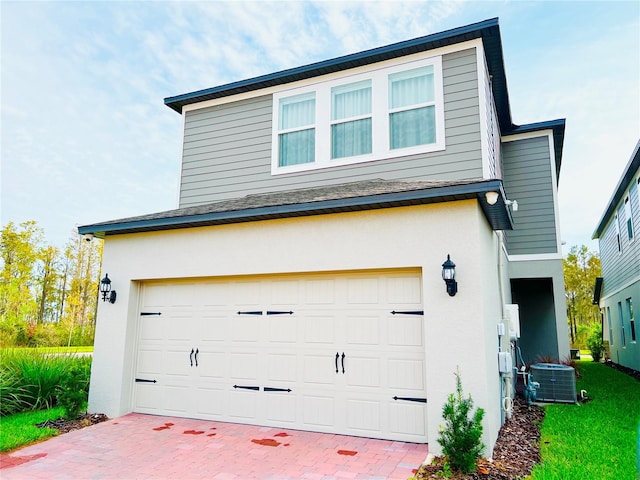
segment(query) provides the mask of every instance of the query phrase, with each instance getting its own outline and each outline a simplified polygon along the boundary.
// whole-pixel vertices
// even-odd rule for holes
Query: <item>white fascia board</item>
[[[469,49],[471,48],[482,49],[482,39],[475,39],[469,41],[460,43],[401,57],[350,69],[346,69],[333,73],[298,81],[224,97],[182,106],[182,114],[191,111],[257,97],[308,86],[358,74],[371,72],[380,69],[417,61],[418,60],[436,57]]]
[[[477,89],[478,87],[480,134],[483,178],[487,179],[490,178],[489,153],[489,148],[487,136],[488,130],[487,118],[488,114],[488,107],[486,103],[486,93],[485,89],[487,85],[490,85],[488,75],[488,69],[486,63],[483,46],[480,42],[480,46],[476,48],[476,65],[478,76]],[[493,99],[493,93],[491,95]]]

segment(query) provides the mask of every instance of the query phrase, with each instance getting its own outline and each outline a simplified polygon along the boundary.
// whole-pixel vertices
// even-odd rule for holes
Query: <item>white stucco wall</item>
[[[438,454],[440,447],[437,442],[442,406],[455,387],[454,370],[459,366],[465,392],[472,395],[476,406],[486,410],[484,439],[490,455],[500,424],[499,378],[497,372],[497,343],[496,326],[502,312],[498,286],[496,234],[491,230],[475,200],[448,203],[179,230],[107,237],[104,247],[103,272],[108,273],[118,296],[116,304],[99,303],[90,396],[90,411],[103,412],[112,417],[128,413],[132,407],[132,392],[138,313],[138,282],[147,279],[158,279],[416,267],[422,268],[425,329],[427,398],[430,451]],[[458,294],[454,297],[448,297],[441,275],[441,266],[448,253],[457,266]]]

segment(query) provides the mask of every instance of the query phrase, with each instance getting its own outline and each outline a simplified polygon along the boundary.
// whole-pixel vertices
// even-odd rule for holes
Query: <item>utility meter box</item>
[[[505,304],[504,307],[505,322],[509,326],[509,330],[510,338],[515,339],[520,339],[520,327],[519,312],[519,308],[518,304]]]

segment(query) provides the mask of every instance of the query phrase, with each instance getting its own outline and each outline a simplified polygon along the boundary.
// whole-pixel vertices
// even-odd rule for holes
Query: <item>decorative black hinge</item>
[[[392,311],[391,314],[396,315],[396,314],[409,315],[424,315],[424,311]]]
[[[282,315],[286,314],[291,315],[295,312],[291,311],[268,311],[267,310],[266,315]]]
[[[234,385],[233,388],[236,389],[245,389],[250,390],[259,391],[260,386],[246,386]]]
[[[163,313],[159,312],[140,312],[140,315],[143,316],[155,316],[155,315],[159,316]]]
[[[293,390],[289,389],[279,388],[268,387],[264,387],[264,391],[267,392],[290,392]]]
[[[149,379],[135,378],[135,382],[138,383],[157,383],[157,380],[153,379],[154,380]]]
[[[240,315],[261,315],[264,313],[261,311],[238,311],[237,314]]]
[[[415,402],[423,403],[427,403],[427,399],[425,398],[418,398],[404,397],[400,397],[394,396],[393,399],[396,400],[401,400]]]

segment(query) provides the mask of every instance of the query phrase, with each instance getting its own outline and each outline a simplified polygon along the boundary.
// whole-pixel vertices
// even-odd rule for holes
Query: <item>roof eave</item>
[[[487,20],[413,39],[352,54],[310,64],[202,90],[165,98],[164,103],[178,113],[182,113],[182,109],[186,105],[283,84],[289,83],[339,71],[379,62],[478,38],[482,38],[487,54],[487,61],[493,80],[494,96],[496,89],[503,90],[504,95],[499,95],[497,106],[500,124],[508,128],[511,120],[508,97],[506,93],[506,82],[498,18],[492,18]]]
[[[599,239],[608,223],[618,204],[621,200],[629,185],[636,173],[640,167],[640,139],[634,149],[622,175],[619,180],[600,220],[597,227],[592,235],[592,239]]]
[[[208,226],[317,215],[369,210],[454,201],[477,198],[482,209],[493,230],[513,230],[513,221],[509,210],[504,201],[506,197],[500,180],[490,180],[466,185],[449,186],[348,198],[287,205],[272,206],[194,215],[176,216],[139,220],[124,220],[120,222],[107,222],[77,227],[79,234],[92,234],[100,239],[110,235],[116,235]],[[489,206],[484,193],[496,190],[499,194],[498,203]]]

